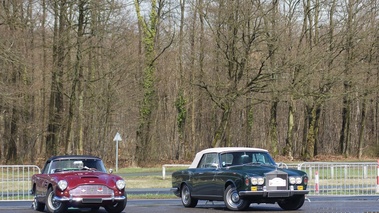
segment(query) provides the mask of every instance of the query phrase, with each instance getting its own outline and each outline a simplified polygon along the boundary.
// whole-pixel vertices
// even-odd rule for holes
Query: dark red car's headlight
[[[61,191],[64,191],[67,187],[68,184],[66,180],[61,180],[58,182],[58,186]]]
[[[124,189],[126,184],[124,180],[117,180],[116,183],[117,188],[120,190]]]

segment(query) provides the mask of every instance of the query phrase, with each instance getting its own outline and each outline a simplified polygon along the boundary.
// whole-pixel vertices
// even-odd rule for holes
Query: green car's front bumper
[[[271,198],[280,198],[291,197],[295,195],[304,195],[309,193],[309,191],[307,190],[272,190],[268,191],[239,191],[239,195],[242,199],[244,197],[257,196]]]

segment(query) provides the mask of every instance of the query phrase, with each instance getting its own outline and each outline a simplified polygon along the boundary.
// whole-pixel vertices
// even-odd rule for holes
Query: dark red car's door
[[[36,194],[38,197],[45,196],[46,192],[47,192],[48,180],[47,175],[45,174],[37,174],[39,175],[35,175],[35,179],[34,179],[36,186]]]
[[[35,175],[35,179],[34,179],[36,186],[36,195],[40,197],[41,196],[45,196],[47,191],[47,188],[49,184],[50,179],[51,179],[49,175],[50,167],[50,163],[52,162],[46,162],[46,163],[43,170],[42,169],[42,173],[40,174]]]

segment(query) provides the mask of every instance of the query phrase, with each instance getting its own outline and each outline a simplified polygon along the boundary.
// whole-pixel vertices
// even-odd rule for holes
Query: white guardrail
[[[372,195],[379,194],[379,161],[377,162],[307,162],[299,164],[297,169],[304,171],[308,174],[309,178],[308,189],[311,195],[337,195],[341,196],[346,195]]]
[[[0,165],[0,201],[26,201],[32,200],[32,196],[30,195],[31,185],[31,178],[33,174],[41,173],[40,167],[33,165]]]
[[[285,167],[297,169],[307,172],[309,178],[308,189],[310,191],[310,195],[344,196],[361,195],[379,195],[379,161],[377,162],[306,162],[298,164],[282,164],[281,167]],[[39,173],[41,171],[39,167],[34,165],[0,165],[0,201],[13,201],[32,200],[32,196],[30,195],[31,183],[31,175]],[[162,178],[166,180],[166,168],[171,167],[181,167],[185,168],[191,166],[188,164],[164,164],[162,167]]]
[[[166,164],[162,165],[162,179],[165,180],[166,174],[166,168],[169,167],[188,167],[191,165],[189,164]]]

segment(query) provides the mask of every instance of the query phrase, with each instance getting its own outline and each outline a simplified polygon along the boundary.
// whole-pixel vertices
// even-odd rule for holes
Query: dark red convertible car
[[[104,207],[107,212],[112,213],[119,213],[123,211],[127,202],[127,197],[125,191],[125,181],[120,177],[113,174],[107,173],[102,160],[97,157],[76,155],[78,156],[58,156],[48,159],[41,173],[32,176],[32,188],[31,192],[34,196],[33,207],[36,211],[44,211],[46,205],[47,212],[54,213],[59,213],[66,212],[69,207],[82,208],[90,208],[97,211],[100,207]]]

